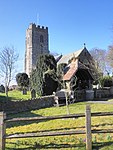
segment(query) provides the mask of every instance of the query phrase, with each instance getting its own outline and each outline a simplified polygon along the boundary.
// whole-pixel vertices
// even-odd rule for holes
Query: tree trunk
[[[7,99],[8,97],[8,88],[9,87],[5,86],[5,91]]]

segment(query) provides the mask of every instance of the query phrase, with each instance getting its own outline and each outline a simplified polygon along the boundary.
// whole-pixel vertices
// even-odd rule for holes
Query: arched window
[[[44,41],[43,35],[40,35],[40,42],[43,43]]]

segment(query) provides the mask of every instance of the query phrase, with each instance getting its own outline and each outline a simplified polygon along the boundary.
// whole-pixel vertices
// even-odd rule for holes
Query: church
[[[62,79],[66,82],[67,86],[71,84],[70,83],[71,79],[75,76],[77,76],[77,86],[79,86],[80,84],[79,82],[81,82],[81,87],[82,88],[90,88],[90,83],[96,79],[97,77],[96,69],[95,68],[95,64],[93,59],[86,47],[84,43],[84,47],[81,50],[75,51],[72,53],[65,55],[57,57],[57,65],[62,64],[66,64],[66,66],[63,77]],[[36,26],[36,24],[30,24],[27,30],[26,31],[26,42],[25,61],[25,71],[30,77],[30,74],[33,68],[35,68],[36,64],[37,56],[41,54],[49,54],[49,45],[48,27],[40,26]],[[83,86],[84,84],[84,87]]]

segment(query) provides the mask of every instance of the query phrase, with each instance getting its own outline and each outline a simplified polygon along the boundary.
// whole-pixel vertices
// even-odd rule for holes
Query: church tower
[[[25,59],[25,71],[28,75],[29,77],[30,75],[30,74],[32,70],[32,69],[36,67],[37,56],[41,54],[49,53],[48,35],[48,27],[44,28],[44,26],[40,27],[39,25],[37,26],[34,24],[30,24],[28,29],[26,31],[26,44]]]

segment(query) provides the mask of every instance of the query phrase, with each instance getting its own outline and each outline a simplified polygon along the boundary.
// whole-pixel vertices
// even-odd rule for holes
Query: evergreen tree
[[[46,71],[49,70],[54,70],[55,74],[56,72],[56,65],[57,65],[53,55],[47,54],[42,54],[38,56],[37,60],[36,69],[32,71],[31,78],[30,76],[31,82],[31,87],[35,89],[37,92],[37,94],[41,96],[47,94],[42,90],[44,90],[45,82],[45,76],[44,76]],[[47,85],[47,81],[46,79],[46,83]]]
[[[19,87],[20,86],[22,88],[23,92],[23,94],[27,94],[25,91],[26,91],[26,89],[29,85],[29,79],[27,74],[25,73],[18,73],[16,76],[16,81]],[[26,93],[24,93],[24,92],[25,92]]]
[[[49,68],[44,74],[43,79],[44,77],[43,88],[43,95],[50,95],[54,93],[52,92],[56,92],[58,86],[58,82],[57,78],[58,80],[56,73],[54,69],[50,70]]]

